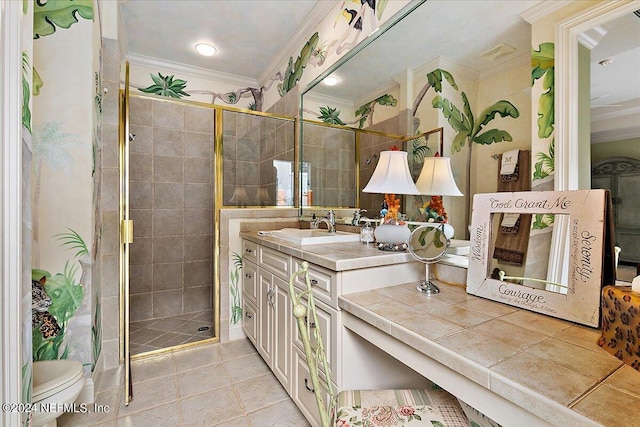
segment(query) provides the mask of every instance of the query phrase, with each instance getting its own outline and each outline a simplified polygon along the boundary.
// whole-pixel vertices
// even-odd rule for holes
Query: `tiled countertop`
[[[343,311],[356,317],[489,390],[556,426],[583,425],[623,426],[640,425],[640,372],[636,371],[605,351],[596,344],[600,331],[466,294],[465,287],[440,284],[441,293],[430,297],[415,292],[415,283],[340,296],[339,304]]]

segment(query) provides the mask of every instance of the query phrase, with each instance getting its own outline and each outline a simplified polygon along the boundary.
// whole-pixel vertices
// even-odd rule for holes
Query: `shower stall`
[[[135,225],[133,232],[134,241],[130,249],[129,309],[130,317],[130,348],[132,355],[202,340],[214,337],[214,288],[213,284],[214,260],[214,109],[146,97],[131,95],[129,105],[129,166],[130,218]]]
[[[206,340],[216,342],[220,336],[220,297],[228,299],[229,292],[220,291],[220,258],[230,254],[219,254],[220,231],[218,225],[220,208],[294,206],[297,167],[295,161],[295,118],[144,94],[128,93],[127,84],[121,94],[120,150],[121,262],[122,355],[127,366],[130,357],[192,344]]]

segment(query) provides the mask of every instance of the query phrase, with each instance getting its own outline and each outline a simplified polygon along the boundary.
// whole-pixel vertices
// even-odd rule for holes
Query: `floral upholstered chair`
[[[359,390],[341,391],[337,396],[330,381],[320,381],[320,375],[327,379],[331,378],[320,329],[315,327],[318,322],[311,284],[308,273],[308,262],[303,262],[300,270],[292,274],[289,283],[289,295],[293,308],[293,313],[303,345],[321,421],[323,427],[335,426],[342,427],[356,426],[369,427],[419,426],[438,427],[469,427],[470,423],[456,398],[444,390],[438,388],[431,390]],[[307,288],[303,290],[296,289],[294,284],[298,276],[303,276]]]

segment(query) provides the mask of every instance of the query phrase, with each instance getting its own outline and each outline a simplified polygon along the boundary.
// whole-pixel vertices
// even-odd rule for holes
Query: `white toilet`
[[[33,362],[33,379],[32,402],[37,405],[38,411],[34,413],[32,421],[33,426],[55,427],[57,424],[56,419],[64,413],[63,404],[68,409],[72,408],[71,404],[77,399],[84,385],[84,373],[82,365],[79,361],[69,360],[51,360]]]

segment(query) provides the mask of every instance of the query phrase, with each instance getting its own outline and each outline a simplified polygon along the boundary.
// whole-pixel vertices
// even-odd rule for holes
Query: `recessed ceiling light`
[[[612,64],[614,62],[613,59],[608,58],[600,61],[599,62],[600,65],[604,66]]]
[[[203,43],[199,43],[195,45],[195,48],[198,52],[199,53],[204,56],[213,56],[217,51],[215,47],[209,44]]]
[[[339,81],[339,79],[335,76],[327,76],[323,81],[324,84],[328,86],[332,86],[336,85]]]

